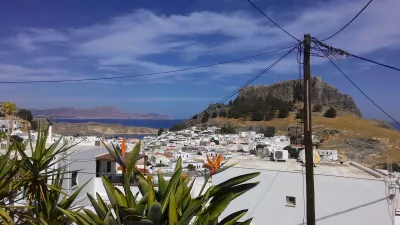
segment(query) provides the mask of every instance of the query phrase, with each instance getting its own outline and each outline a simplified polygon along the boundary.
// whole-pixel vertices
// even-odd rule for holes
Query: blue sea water
[[[184,119],[164,120],[156,120],[134,119],[53,119],[54,122],[60,122],[77,123],[81,123],[94,122],[110,124],[121,124],[125,126],[150,127],[148,128],[170,128],[174,125],[182,122],[183,120]]]

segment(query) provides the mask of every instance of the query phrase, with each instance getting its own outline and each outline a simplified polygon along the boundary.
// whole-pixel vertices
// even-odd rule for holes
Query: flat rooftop
[[[275,171],[287,172],[298,173],[305,172],[305,167],[301,162],[297,162],[297,160],[291,159],[285,162],[283,161],[271,161],[268,159],[240,159],[231,161],[238,161],[239,163],[233,167],[240,168],[256,169],[260,170]],[[353,178],[379,180],[383,178],[378,178],[365,171],[354,166],[349,164],[349,162],[345,162],[343,165],[338,162],[322,162],[314,167],[314,174],[316,175],[335,176]]]

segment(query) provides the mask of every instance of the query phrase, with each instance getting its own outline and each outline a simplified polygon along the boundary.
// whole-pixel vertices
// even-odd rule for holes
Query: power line
[[[262,14],[275,25],[283,31],[294,39],[298,41],[298,42],[302,42],[300,40],[295,37],[279,25],[267,15],[253,3],[249,0],[247,1],[253,6]]]
[[[198,66],[193,67],[174,70],[166,71],[151,73],[132,75],[121,76],[107,77],[93,78],[73,79],[51,80],[24,81],[0,81],[0,84],[16,84],[37,83],[53,83],[76,82],[88,81],[107,80],[120,79],[140,77],[153,76],[157,75],[173,73],[193,70],[210,67],[219,65],[232,63],[234,62],[241,61],[269,54],[291,48],[296,45],[292,45],[285,47],[281,48],[258,54],[236,59],[209,64]]]
[[[356,88],[370,101],[379,109],[387,116],[398,125],[400,126],[400,123],[395,119],[381,107],[374,101],[358,86],[338,67],[330,58],[326,52],[322,51],[329,60],[339,71],[352,85]],[[320,48],[318,47],[320,46],[316,45],[317,48]]]
[[[315,38],[312,38],[315,44],[317,44],[327,49],[321,50],[323,49],[319,48],[320,52],[324,52],[329,51],[334,53],[337,54],[332,56],[351,56],[355,58],[370,62],[384,67],[398,71],[400,71],[400,68],[399,68],[389,65],[374,61],[375,60],[368,59],[348,52],[341,49],[335,48],[324,43]]]
[[[358,56],[350,53],[348,53],[348,55],[359,59],[373,63],[381,66],[395,70],[400,71],[400,69],[392,66],[381,63],[368,59],[367,59],[363,57]]]
[[[253,82],[273,67],[278,63],[292,52],[292,51],[297,48],[293,48],[290,50],[270,65],[255,76],[250,79],[238,88],[229,94],[219,101],[218,100],[217,104],[223,103],[239,92],[239,91]]]
[[[369,0],[369,2],[361,9],[362,10],[358,12],[352,20],[351,20],[343,27],[342,28],[332,35],[322,40],[323,41],[325,41],[332,38],[338,34],[351,24],[365,9],[369,6],[372,1],[373,0]]]
[[[296,47],[291,48],[289,51],[279,58],[266,68],[264,69],[256,75],[247,81],[242,85],[238,88],[214,104],[210,110],[213,110],[218,107],[218,105],[223,103],[239,92],[239,91],[253,82],[266,72],[269,70],[278,63],[284,58],[290,54]],[[189,125],[194,122],[194,120],[190,120]],[[295,46],[298,44],[294,45]]]
[[[274,182],[280,173],[280,172],[284,172],[288,170],[296,161],[293,161],[285,170],[281,171],[277,171],[276,175],[275,176],[267,188],[264,192],[262,196],[259,200],[255,206],[252,210],[253,211],[250,211],[248,218],[250,218],[252,214],[253,214],[268,192],[272,186]]]

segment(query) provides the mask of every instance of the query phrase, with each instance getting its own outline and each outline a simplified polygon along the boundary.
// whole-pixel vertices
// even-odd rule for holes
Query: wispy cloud
[[[157,13],[144,9],[140,9],[130,13],[112,18],[105,22],[92,25],[65,29],[33,28],[18,29],[16,36],[9,39],[13,44],[27,51],[33,51],[46,48],[52,44],[62,43],[67,50],[67,55],[72,54],[93,59],[91,66],[101,72],[126,73],[132,74],[156,72],[181,69],[194,64],[190,61],[205,56],[212,56],[218,58],[232,58],[287,45],[295,43],[292,39],[259,14],[241,11],[229,12],[219,12],[201,11],[184,14],[172,14],[166,15]],[[363,54],[390,47],[394,48],[400,46],[400,32],[398,28],[400,1],[394,0],[383,0],[373,3],[355,22],[328,43],[359,54]],[[333,33],[351,19],[365,3],[364,1],[353,1],[337,0],[320,3],[316,3],[307,8],[295,9],[272,12],[280,24],[300,39],[306,31],[317,37],[322,38]],[[178,76],[201,73],[216,78],[221,78],[238,75],[253,74],[267,66],[271,59],[266,60],[252,60],[173,74]],[[281,73],[292,73],[296,71],[296,63],[294,59],[284,60],[274,68],[274,72]],[[53,63],[68,60],[66,55],[60,56],[44,56],[35,60],[44,63]],[[175,58],[174,64],[160,62],[159,57]],[[149,82],[160,82],[159,78],[164,76],[154,76]]]
[[[47,43],[63,42],[68,40],[68,39],[67,35],[59,31],[53,29],[43,28],[20,28],[22,29],[18,29],[18,33],[16,37],[14,39],[10,39],[9,41],[19,47],[26,51],[32,51],[40,49],[40,44]]]

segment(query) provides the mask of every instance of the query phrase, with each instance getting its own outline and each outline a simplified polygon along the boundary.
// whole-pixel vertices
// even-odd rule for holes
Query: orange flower
[[[206,155],[208,163],[205,163],[205,167],[210,170],[210,175],[212,175],[216,173],[220,168],[221,166],[222,156],[221,154],[216,157],[214,155],[213,160],[210,159],[208,155]]]

